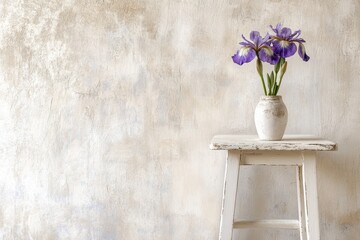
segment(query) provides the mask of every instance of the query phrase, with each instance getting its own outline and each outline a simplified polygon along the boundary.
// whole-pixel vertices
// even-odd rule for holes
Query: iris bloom
[[[306,53],[303,43],[305,43],[305,39],[299,38],[301,31],[299,30],[292,33],[291,29],[289,28],[283,27],[281,23],[277,24],[275,28],[273,28],[270,24],[270,26],[274,32],[275,32],[276,36],[271,36],[272,42],[274,49],[275,52],[281,56],[281,57],[286,58],[293,56],[296,52],[297,51],[297,47],[295,43],[299,43],[298,53],[301,58],[305,61],[308,61],[310,58]]]
[[[267,62],[273,65],[279,61],[280,57],[279,55],[275,54],[271,46],[270,47],[271,41],[269,33],[263,39],[258,31],[252,31],[250,34],[250,41],[248,40],[242,35],[244,42],[239,43],[242,47],[236,53],[232,58],[234,62],[240,65],[250,62],[256,57],[262,61]]]
[[[280,24],[277,24],[275,29],[270,25],[271,29],[277,34],[269,36],[268,32],[263,39],[258,31],[252,31],[250,34],[250,41],[248,40],[242,35],[244,41],[240,42],[241,48],[232,56],[233,62],[241,65],[250,62],[256,58],[256,68],[261,80],[265,96],[276,96],[282,83],[282,80],[287,68],[287,63],[286,59],[294,55],[298,49],[299,56],[305,61],[309,61],[310,57],[306,53],[304,45],[305,39],[299,38],[301,31],[299,30],[292,33],[291,29],[284,27]],[[271,73],[266,75],[267,84],[266,86],[263,71],[263,66],[262,62],[267,62],[274,65],[274,69]]]

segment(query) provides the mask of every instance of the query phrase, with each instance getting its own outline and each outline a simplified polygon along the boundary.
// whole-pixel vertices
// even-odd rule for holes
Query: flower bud
[[[282,78],[286,71],[287,67],[287,62],[286,60],[282,66],[281,65],[280,74],[281,79]]]

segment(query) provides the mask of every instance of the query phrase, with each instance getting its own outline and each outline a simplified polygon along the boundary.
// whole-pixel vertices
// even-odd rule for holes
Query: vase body
[[[256,107],[254,116],[256,128],[260,140],[281,140],[284,134],[287,123],[288,117],[287,109],[285,105],[282,100],[282,96],[262,96],[257,106]]]

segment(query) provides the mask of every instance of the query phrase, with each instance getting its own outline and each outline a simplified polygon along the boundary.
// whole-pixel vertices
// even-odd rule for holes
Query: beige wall
[[[288,70],[280,92],[290,112],[287,133],[314,134],[331,139],[339,144],[339,152],[319,154],[318,179],[321,231],[323,240],[358,240],[360,225],[360,78],[360,4],[359,0],[331,1],[247,1],[162,0],[157,1],[85,0],[34,1],[28,0],[1,0],[0,8],[0,239],[127,239],[188,240],[217,239],[221,201],[225,152],[210,152],[207,146],[214,133],[254,133],[253,112],[262,91],[253,63],[240,67],[232,63],[231,56],[238,47],[241,33],[247,34],[254,29],[264,32],[269,30],[268,25],[282,22],[293,29],[302,28],[310,61],[306,64],[297,56],[289,60]],[[236,213],[242,217],[296,217],[295,178],[291,168],[255,168],[242,170],[242,200]],[[237,233],[252,240],[266,234],[267,239],[297,239],[297,232],[286,231],[244,231]]]

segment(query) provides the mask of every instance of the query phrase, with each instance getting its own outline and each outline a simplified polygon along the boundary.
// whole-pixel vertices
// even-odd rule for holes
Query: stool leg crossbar
[[[298,229],[300,234],[300,240],[320,240],[319,225],[317,192],[316,177],[316,163],[315,152],[304,151],[281,152],[273,151],[269,152],[263,151],[250,151],[228,150],[225,175],[224,180],[223,199],[220,226],[219,240],[232,240],[233,229],[250,228],[265,228],[288,229]],[[285,220],[279,219],[244,221],[234,219],[239,171],[241,165],[295,166],[296,167],[298,214],[298,219],[287,219]]]

